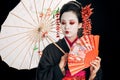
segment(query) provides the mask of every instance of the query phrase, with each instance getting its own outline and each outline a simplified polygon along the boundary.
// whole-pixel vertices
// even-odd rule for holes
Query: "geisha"
[[[62,9],[60,11],[60,19],[61,27],[63,31],[64,35],[64,38],[59,40],[59,41],[55,43],[63,50],[64,50],[65,54],[60,50],[53,44],[48,45],[43,51],[39,64],[37,69],[37,73],[36,80],[102,80],[101,68],[100,66],[101,58],[99,56],[95,58],[95,59],[90,62],[90,66],[82,69],[83,70],[76,71],[78,72],[73,75],[71,75],[71,72],[69,66],[69,61],[68,57],[71,56],[68,54],[74,54],[76,53],[79,58],[78,59],[74,59],[74,61],[76,60],[80,61],[85,59],[86,55],[84,52],[78,50],[80,50],[84,49],[84,47],[80,48],[80,46],[75,46],[75,45],[79,39],[83,36],[82,31],[82,25],[83,27],[82,20],[82,15],[81,10],[82,12],[82,6],[79,2],[75,1],[71,1],[63,5]],[[79,51],[80,52],[75,52],[78,51]],[[71,50],[72,49],[74,50]],[[82,54],[79,54],[80,53]],[[73,68],[74,70],[74,67]]]

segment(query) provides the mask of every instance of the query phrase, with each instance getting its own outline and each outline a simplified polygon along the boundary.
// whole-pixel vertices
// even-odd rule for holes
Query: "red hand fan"
[[[75,42],[71,48],[70,52],[68,56],[68,66],[71,73],[71,75],[73,75],[86,68],[90,66],[90,62],[95,59],[96,56],[98,56],[98,52],[99,40],[99,35],[85,35],[81,37],[81,38],[76,41],[76,44]]]

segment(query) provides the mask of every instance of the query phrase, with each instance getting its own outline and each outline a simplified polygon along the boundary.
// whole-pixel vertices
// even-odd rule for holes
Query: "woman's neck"
[[[70,47],[75,43],[78,38],[77,35],[75,38],[71,39],[67,37],[65,37],[66,40]]]
[[[79,37],[76,36],[72,36],[74,37],[64,37],[66,38],[71,42],[72,42],[77,38]]]

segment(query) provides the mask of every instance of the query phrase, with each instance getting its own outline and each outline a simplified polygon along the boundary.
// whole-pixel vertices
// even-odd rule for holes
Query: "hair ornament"
[[[89,8],[91,7],[91,4],[88,4],[90,5],[85,5],[87,6],[83,7],[81,12],[82,16],[83,25],[82,26],[83,30],[83,34],[86,35],[87,34],[91,34],[91,30],[92,26],[91,25],[91,21],[90,16],[91,16],[93,12],[92,13],[93,8]]]

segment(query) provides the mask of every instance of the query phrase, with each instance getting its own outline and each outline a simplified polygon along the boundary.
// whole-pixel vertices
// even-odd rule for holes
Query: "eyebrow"
[[[76,21],[75,19],[71,19],[69,21]],[[67,21],[63,19],[61,19],[62,21]],[[68,21],[68,20],[67,20]]]

